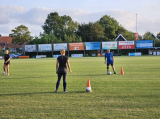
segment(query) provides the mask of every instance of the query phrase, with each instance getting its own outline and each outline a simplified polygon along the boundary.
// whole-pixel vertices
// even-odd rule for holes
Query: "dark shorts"
[[[8,62],[3,64],[8,65],[9,64],[10,66],[10,62]]]
[[[111,64],[112,67],[113,65],[113,63],[107,63],[107,67]]]

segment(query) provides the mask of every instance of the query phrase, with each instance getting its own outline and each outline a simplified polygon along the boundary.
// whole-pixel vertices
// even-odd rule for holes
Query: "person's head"
[[[65,55],[65,49],[62,49],[60,53],[62,54],[60,55]]]
[[[5,53],[8,54],[10,52],[7,50],[5,50]]]
[[[110,53],[110,49],[107,49],[107,53]]]

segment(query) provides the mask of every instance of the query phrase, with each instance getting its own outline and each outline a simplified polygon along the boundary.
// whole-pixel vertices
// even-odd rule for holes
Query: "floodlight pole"
[[[136,15],[136,34],[137,32],[137,13]]]
[[[137,13],[136,15],[136,35],[137,33]],[[136,46],[135,48],[135,53],[136,51]],[[138,39],[137,38],[137,40],[138,40]]]

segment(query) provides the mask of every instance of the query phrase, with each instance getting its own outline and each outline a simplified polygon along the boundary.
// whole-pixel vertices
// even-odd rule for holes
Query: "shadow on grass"
[[[107,74],[99,74],[95,75],[70,75],[70,77],[75,76],[105,76],[103,75],[110,76]],[[110,74],[113,75],[122,75],[120,74]]]
[[[3,79],[35,79],[38,78],[39,79],[46,78],[44,79],[49,78],[57,78],[57,76],[50,76],[38,77],[22,77],[16,78],[18,77],[14,78],[16,77],[9,77],[5,76],[7,77],[3,77]]]
[[[71,76],[97,76],[108,75],[106,74],[101,74],[93,75],[95,74],[91,75],[93,74],[89,75],[68,75]]]
[[[67,93],[63,92],[42,92],[28,93],[20,93],[6,94],[0,94],[0,96],[9,96],[22,95],[28,95],[41,94],[65,94],[78,93],[87,93],[84,91],[73,91],[69,92],[65,92]]]

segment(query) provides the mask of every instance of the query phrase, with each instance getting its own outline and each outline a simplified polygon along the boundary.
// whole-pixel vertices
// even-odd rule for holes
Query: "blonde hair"
[[[62,49],[60,53],[63,54],[65,54],[65,49]]]
[[[7,51],[6,49],[5,52],[9,53],[8,49]]]

